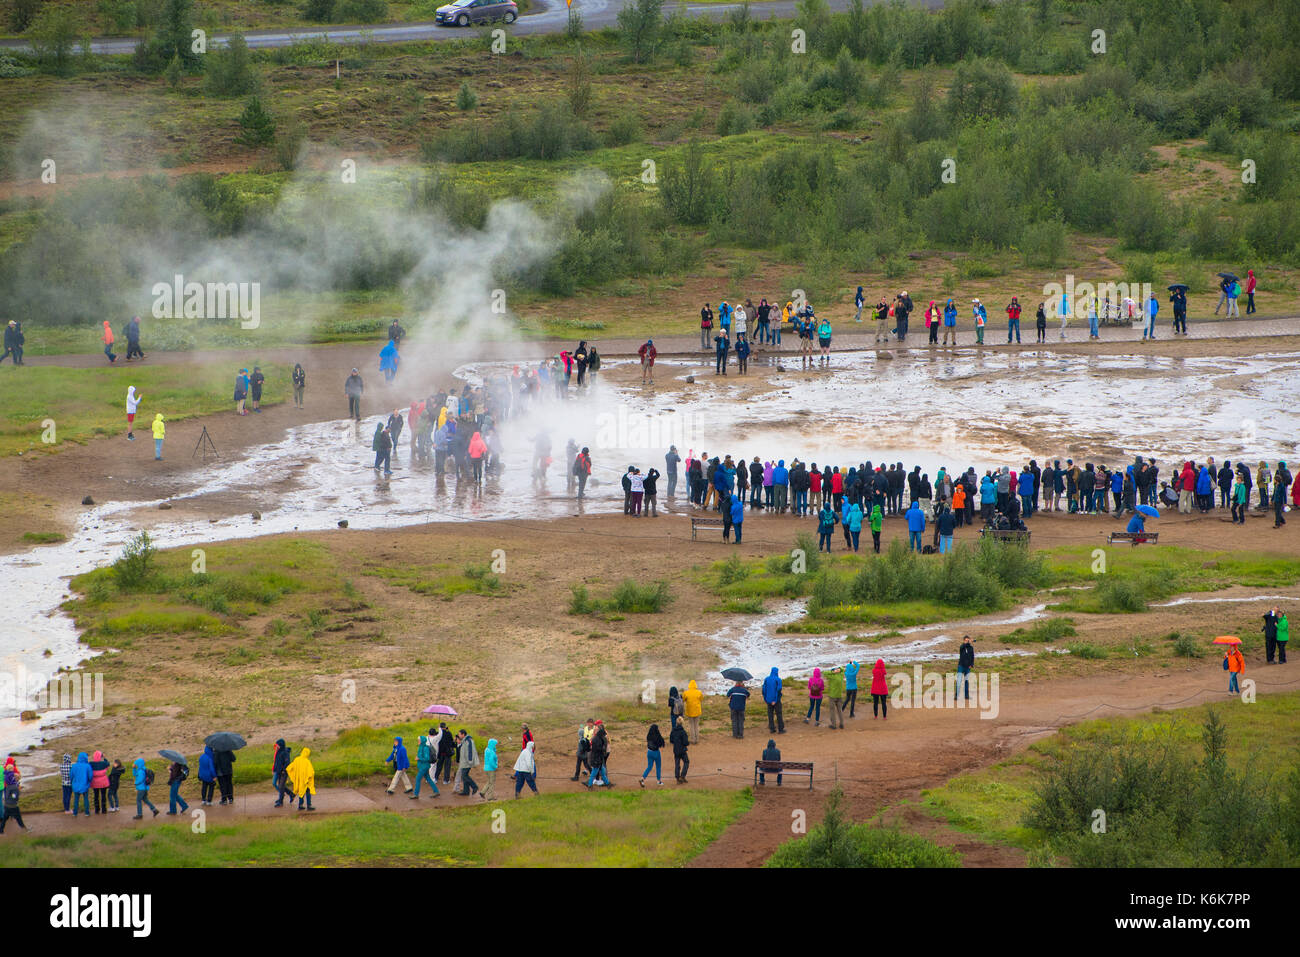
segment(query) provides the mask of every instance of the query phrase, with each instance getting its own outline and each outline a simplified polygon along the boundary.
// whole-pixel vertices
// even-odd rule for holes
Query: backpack
[[[1229,671],[1229,662],[1227,657],[1223,658],[1222,666],[1224,671]]]
[[[181,775],[180,780],[183,782],[188,779],[190,773],[190,769],[188,765],[181,765]]]
[[[146,768],[144,775],[144,782],[146,787],[152,786],[155,779],[155,774],[152,769]]]

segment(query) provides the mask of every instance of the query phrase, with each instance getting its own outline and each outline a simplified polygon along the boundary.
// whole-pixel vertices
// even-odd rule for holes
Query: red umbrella
[[[1241,639],[1236,636],[1221,636],[1214,638],[1212,643],[1228,645],[1238,645],[1241,643]]]

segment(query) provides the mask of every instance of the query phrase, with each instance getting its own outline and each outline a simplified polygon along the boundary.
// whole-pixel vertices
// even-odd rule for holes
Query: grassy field
[[[1092,744],[1121,731],[1166,741],[1181,755],[1199,757],[1204,723],[1210,705],[1173,712],[1158,711],[1133,718],[1111,718],[1085,722],[1063,730],[1010,759],[983,770],[954,778],[942,787],[922,791],[922,805],[953,826],[991,842],[1007,843],[1031,851],[1043,852],[1047,836],[1024,824],[1025,811],[1031,804],[1046,761],[1068,747]],[[1295,765],[1294,732],[1300,708],[1300,692],[1266,696],[1249,705],[1234,701],[1214,706],[1227,727],[1229,743],[1228,756],[1231,767],[1238,772],[1248,769],[1276,782]]]
[[[123,361],[105,368],[75,369],[41,366],[21,369],[21,385],[9,391],[0,420],[0,455],[58,450],[61,443],[83,444],[96,437],[126,434],[125,398],[130,384],[142,398],[135,424],[138,439],[151,439],[150,423],[159,411],[167,423],[231,409],[235,373],[242,367],[253,368],[256,352],[249,361],[225,368],[217,366],[127,366]],[[289,369],[269,364],[262,367],[269,382],[288,382]]]
[[[549,794],[505,804],[400,815],[382,812],[288,819],[249,818],[232,825],[209,825],[204,835],[193,834],[188,826],[162,826],[32,838],[9,847],[0,864],[10,867],[156,867],[313,866],[678,867],[690,861],[753,803],[749,789],[738,792],[703,790],[608,794]]]

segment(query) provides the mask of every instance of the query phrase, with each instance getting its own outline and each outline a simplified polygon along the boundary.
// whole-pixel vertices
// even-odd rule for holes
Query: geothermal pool
[[[919,465],[932,476],[940,465],[959,470],[1059,457],[1122,464],[1143,453],[1169,464],[1186,454],[1253,461],[1296,453],[1294,382],[1300,382],[1300,353],[1263,354],[1245,358],[1185,358],[959,351],[837,352],[828,370],[800,371],[794,353],[755,357],[748,377],[713,377],[712,355],[658,362],[658,390],[610,382],[609,372],[636,364],[606,361],[597,390],[579,400],[542,402],[503,425],[505,472],[479,489],[434,481],[430,470],[411,465],[407,430],[390,481],[377,479],[369,446],[375,420],[321,422],[294,428],[282,440],[252,449],[242,460],[193,469],[179,492],[153,502],[111,502],[85,510],[68,542],[0,558],[9,598],[0,610],[0,674],[30,676],[18,693],[0,696],[0,747],[14,749],[39,740],[40,728],[16,721],[43,677],[86,658],[70,620],[58,610],[70,577],[114,560],[129,537],[146,527],[161,548],[288,532],[334,528],[342,518],[354,529],[392,528],[441,521],[548,519],[619,508],[619,478],[628,464],[662,468],[665,447],[724,455],[851,464],[867,459]],[[185,503],[232,491],[260,503],[261,521],[242,511],[214,521],[173,519],[155,506],[166,500],[182,511]],[[567,493],[562,453],[569,437],[591,448],[595,469],[584,506]],[[767,670],[774,647],[753,635],[714,635],[721,653],[729,650]],[[534,438],[548,433],[555,460],[543,485],[530,476]],[[792,668],[817,649],[802,636],[779,636]],[[471,382],[511,367],[511,362],[465,364],[456,375]],[[268,476],[289,478],[262,492]]]

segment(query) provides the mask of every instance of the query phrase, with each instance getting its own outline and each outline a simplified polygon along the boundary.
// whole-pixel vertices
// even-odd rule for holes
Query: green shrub
[[[1092,643],[1084,642],[1073,642],[1067,646],[1071,655],[1082,659],[1095,660],[1103,659],[1109,656],[1106,648]]]
[[[749,571],[737,554],[732,554],[727,561],[723,563],[719,577],[719,586],[725,586],[734,584],[748,577]]]
[[[274,141],[276,126],[274,118],[261,104],[260,98],[252,96],[238,119],[241,132],[235,139],[242,144],[255,147],[269,144]]]
[[[843,796],[838,786],[829,794],[824,819],[805,836],[788,841],[777,848],[763,866],[774,868],[948,868],[960,866],[960,856],[950,849],[940,847],[923,838],[894,829],[851,823],[842,808]]]
[[[252,64],[248,46],[243,36],[236,34],[229,38],[227,46],[215,48],[205,59],[206,70],[204,88],[209,96],[225,97],[247,96],[255,92],[259,84],[258,75]]]
[[[1045,643],[1058,641],[1066,637],[1071,637],[1077,633],[1072,619],[1068,618],[1051,618],[1036,622],[1028,628],[1017,628],[1010,634],[1002,637],[1002,641],[1009,644],[1033,643]]]
[[[719,137],[741,134],[748,132],[754,128],[755,120],[753,112],[742,104],[730,99],[723,107],[719,114],[715,130]]]
[[[125,591],[138,589],[144,585],[152,573],[156,550],[147,531],[142,531],[126,543],[122,553],[112,567],[114,578],[119,589]]]
[[[476,109],[479,104],[479,98],[477,94],[470,86],[468,80],[462,82],[455,100],[458,111],[466,112]]]
[[[1178,657],[1199,658],[1204,657],[1206,650],[1204,644],[1191,634],[1177,633],[1172,636],[1173,640],[1173,653]]]

